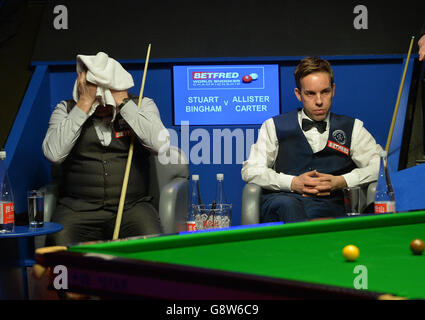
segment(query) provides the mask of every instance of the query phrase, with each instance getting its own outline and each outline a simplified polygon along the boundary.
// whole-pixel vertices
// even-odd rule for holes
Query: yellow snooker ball
[[[344,256],[347,261],[355,261],[359,256],[359,250],[356,246],[352,245],[346,245],[342,251],[343,256]]]

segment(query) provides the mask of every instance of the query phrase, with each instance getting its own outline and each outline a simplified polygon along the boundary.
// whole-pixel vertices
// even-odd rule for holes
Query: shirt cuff
[[[134,116],[133,117],[137,116],[139,109],[139,107],[135,104],[133,100],[129,100],[124,106],[120,108],[119,113],[124,117],[122,118],[130,117]]]
[[[136,113],[139,109],[139,108],[135,102],[131,99],[127,101],[127,103],[120,108],[120,113],[127,112],[132,112],[132,110],[136,111]]]
[[[343,175],[341,176],[345,179],[347,186],[348,187],[354,187],[359,185],[360,183],[360,181],[358,176],[355,172],[351,172]]]
[[[294,192],[291,188],[293,178],[295,177],[291,175],[285,175],[281,174],[283,175],[279,175],[278,184],[280,190],[287,192]]]

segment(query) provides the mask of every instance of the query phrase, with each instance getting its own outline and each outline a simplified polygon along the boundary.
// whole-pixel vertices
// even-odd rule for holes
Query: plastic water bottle
[[[6,158],[6,151],[2,150],[0,153],[0,233],[12,232],[14,228],[14,223],[15,219],[14,212],[14,199],[7,171]]]
[[[216,208],[220,208],[221,209],[223,204],[227,204],[227,201],[224,190],[224,174],[220,173],[218,173],[216,177],[217,177],[217,185],[215,202],[216,204]]]
[[[217,177],[217,183],[216,196],[215,200],[213,204],[215,203],[216,212],[216,221],[215,225],[221,228],[230,226],[230,217],[231,213],[229,204],[228,204],[224,189],[224,174],[218,172]]]
[[[191,205],[189,209],[187,223],[187,231],[195,231],[198,229],[196,228],[195,211],[194,206],[202,205],[201,195],[200,194],[199,179],[199,175],[192,175],[192,180],[191,201]]]
[[[395,212],[395,197],[393,187],[391,181],[387,164],[387,153],[385,150],[380,153],[380,167],[377,186],[376,187],[374,208],[376,214],[387,213],[391,213]]]

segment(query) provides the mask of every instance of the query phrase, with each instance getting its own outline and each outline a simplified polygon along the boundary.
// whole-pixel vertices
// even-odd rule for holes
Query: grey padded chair
[[[187,213],[189,206],[189,171],[188,160],[185,154],[178,148],[174,146],[170,146],[169,152],[164,156],[169,160],[169,164],[162,164],[158,156],[150,155],[150,180],[149,193],[153,198],[152,202],[155,208],[158,210],[164,233],[173,233],[186,230],[186,225]],[[53,182],[39,189],[45,193],[45,221],[50,221],[58,200],[58,184]],[[36,248],[44,246],[45,241],[45,237],[39,236],[36,242]],[[52,171],[53,181],[58,173],[54,173],[57,168],[52,167]]]
[[[244,225],[256,224],[260,223],[260,197],[262,193],[262,188],[254,183],[247,183],[244,188],[242,195],[241,220],[241,224]],[[368,206],[374,202],[374,196],[376,188],[376,182],[373,182],[367,185],[363,186],[360,193],[360,204],[361,212],[363,212]]]

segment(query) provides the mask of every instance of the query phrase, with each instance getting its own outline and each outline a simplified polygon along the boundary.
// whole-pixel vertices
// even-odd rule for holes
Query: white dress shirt
[[[291,191],[292,180],[294,176],[283,173],[277,173],[274,169],[274,165],[278,154],[279,142],[277,138],[274,122],[272,117],[263,123],[259,132],[257,142],[252,145],[249,157],[243,164],[241,172],[243,180],[248,183],[254,183],[266,189],[272,190]],[[342,175],[344,177],[348,187],[352,187],[377,180],[379,169],[379,154],[382,149],[376,142],[372,135],[364,128],[361,120],[355,119],[351,139],[350,154],[352,161],[359,167],[346,174]],[[327,124],[325,132],[320,134],[316,127],[303,132],[314,153],[321,151],[326,147],[329,135],[329,114],[325,120]],[[311,120],[304,112],[303,110],[298,111],[298,119],[300,127],[304,118]]]
[[[59,164],[63,162],[71,151],[80,135],[82,127],[85,122],[94,112],[96,108],[91,108],[88,115],[76,105],[68,114],[66,101],[61,101],[56,107],[51,116],[48,129],[42,146],[43,152],[46,158],[55,164]],[[155,153],[167,151],[169,146],[169,133],[162,123],[158,109],[156,105],[152,99],[143,97],[140,109],[131,99],[124,105],[119,112],[138,137],[141,144],[150,150]],[[100,142],[104,146],[108,146],[112,140],[112,121],[115,116],[115,112],[113,117],[106,118],[102,120],[98,119],[94,119],[94,127]]]

